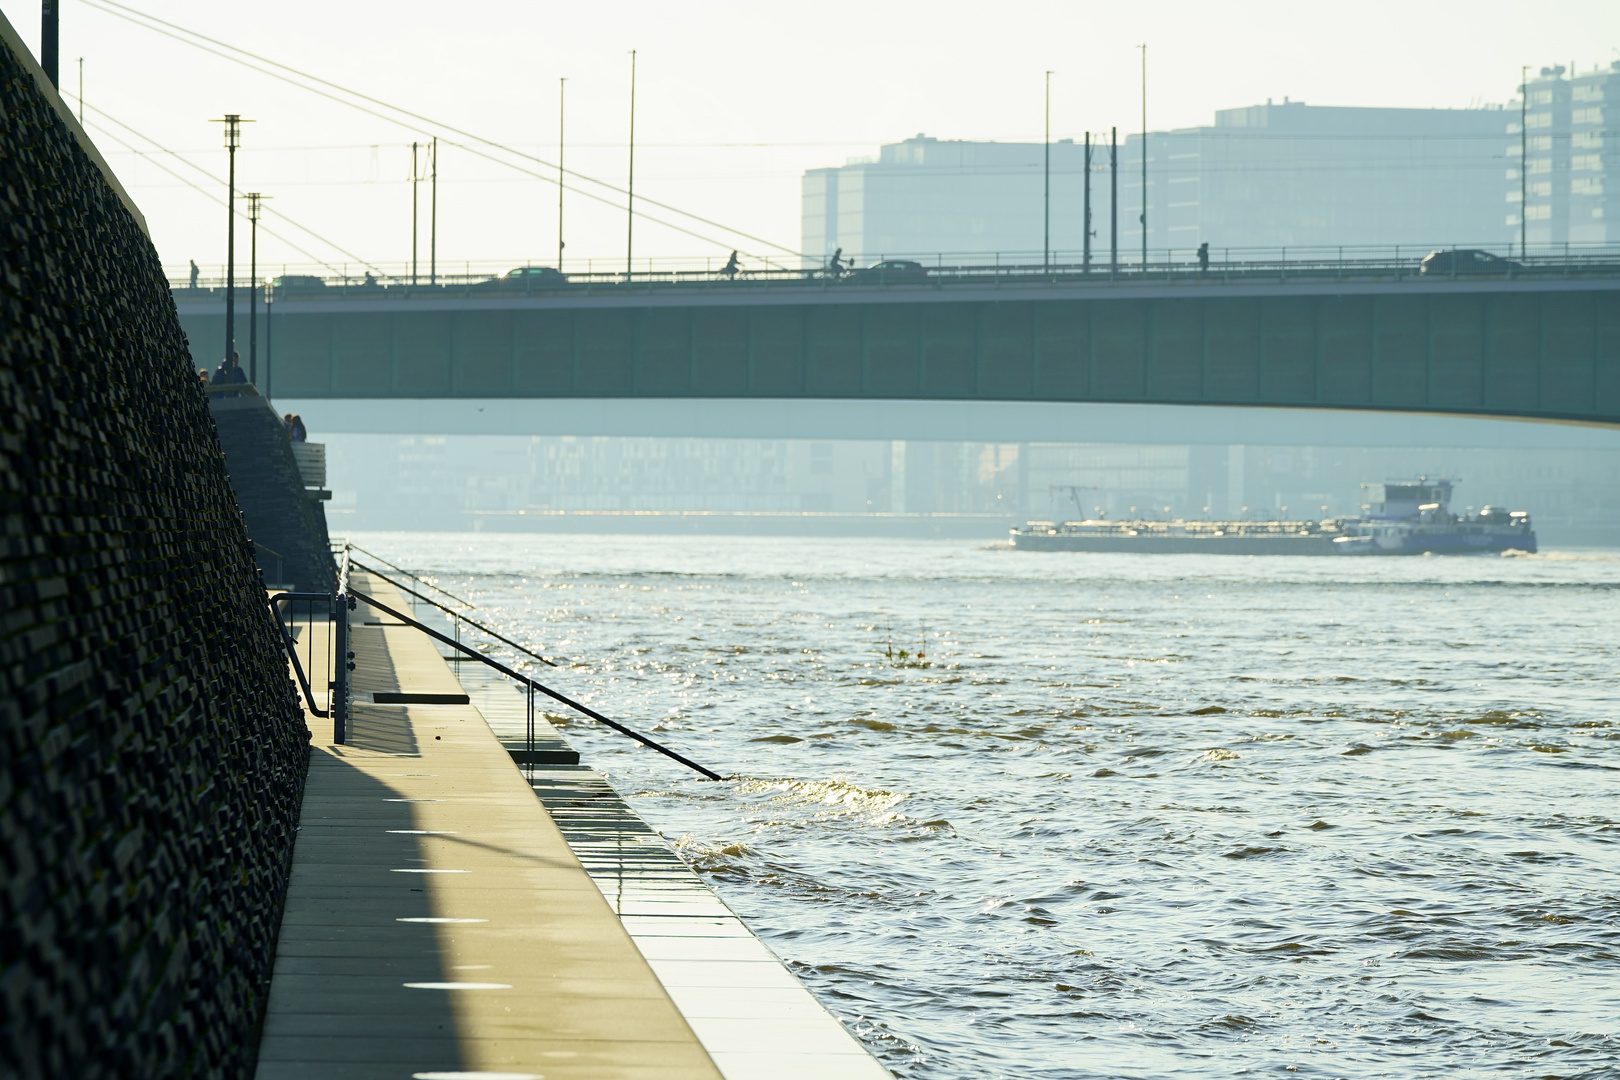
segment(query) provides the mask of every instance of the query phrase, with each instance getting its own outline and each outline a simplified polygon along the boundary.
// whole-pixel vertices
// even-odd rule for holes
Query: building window
[[[1602,167],[1601,154],[1584,154],[1573,157],[1571,165],[1572,171],[1599,171]]]
[[[1572,114],[1572,124],[1602,124],[1603,110],[1598,107],[1575,109]]]
[[[1525,215],[1526,219],[1531,221],[1548,220],[1551,218],[1551,205],[1541,205],[1539,206],[1531,206],[1526,209]]]
[[[1593,178],[1577,178],[1572,181],[1571,194],[1590,195],[1603,195],[1603,184],[1601,179]]]
[[[1553,115],[1550,113],[1533,113],[1528,115],[1526,122],[1526,127],[1532,129],[1552,127]]]

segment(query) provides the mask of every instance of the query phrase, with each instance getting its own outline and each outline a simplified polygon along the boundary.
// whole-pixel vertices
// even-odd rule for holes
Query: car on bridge
[[[882,284],[918,282],[926,280],[928,275],[928,269],[914,260],[885,260],[868,267],[852,271],[843,279],[847,282],[863,284]]]
[[[327,288],[327,284],[321,277],[310,275],[284,275],[274,278],[271,282],[271,288],[281,294],[319,291]]]
[[[568,286],[569,282],[568,276],[555,268],[544,266],[528,266],[515,268],[500,276],[479,283],[474,287],[520,291],[528,291],[552,289]]]
[[[1504,275],[1524,270],[1523,264],[1479,249],[1435,250],[1422,259],[1419,266],[1419,273],[1425,275]]]

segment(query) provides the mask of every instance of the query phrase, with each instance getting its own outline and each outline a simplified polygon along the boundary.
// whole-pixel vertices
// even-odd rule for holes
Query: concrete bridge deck
[[[1620,424],[1620,272],[1601,273],[1473,279],[1314,276],[1266,278],[920,282],[868,287],[807,283],[766,288],[632,285],[517,295],[479,289],[288,297],[276,306],[269,360],[261,358],[260,385],[280,399],[736,399],[1177,404],[1403,411]],[[224,303],[186,297],[178,307],[200,367],[221,347]]]

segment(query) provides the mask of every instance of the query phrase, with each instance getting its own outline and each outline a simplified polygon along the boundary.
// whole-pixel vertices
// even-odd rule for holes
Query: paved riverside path
[[[363,605],[351,615],[356,668],[353,734],[346,746],[333,745],[330,722],[312,717],[312,760],[259,1055],[259,1080],[487,1076],[547,1078],[714,1078],[721,1076],[648,964],[480,714],[467,704],[373,704],[372,695],[455,697],[464,693],[430,639],[410,627],[386,625]],[[405,602],[384,582],[356,573],[355,587],[401,611]]]

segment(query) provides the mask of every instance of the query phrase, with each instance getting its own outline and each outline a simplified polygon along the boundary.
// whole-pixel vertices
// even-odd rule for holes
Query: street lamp
[[[227,211],[228,216],[227,245],[225,345],[224,359],[228,367],[234,348],[234,225],[236,213],[234,205],[235,153],[240,145],[241,125],[244,121],[239,114],[227,114],[222,118],[212,121],[225,124],[224,135],[226,148],[229,154],[229,169]]]

